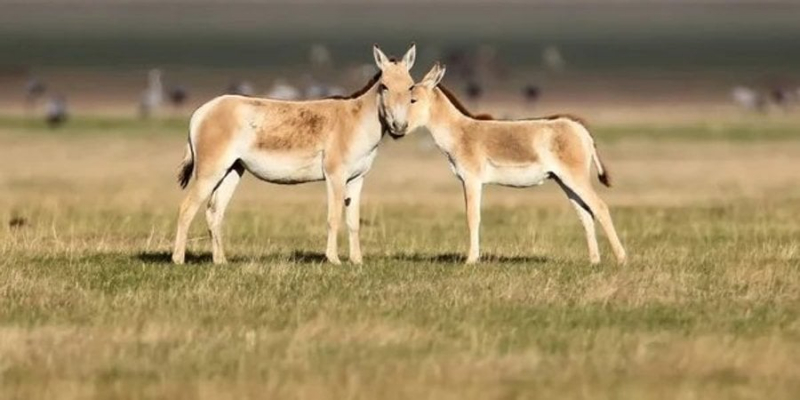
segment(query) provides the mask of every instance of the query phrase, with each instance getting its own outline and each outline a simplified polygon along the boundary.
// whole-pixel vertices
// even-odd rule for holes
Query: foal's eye
[[[410,102],[412,103],[410,104],[413,104],[417,102],[417,99],[413,99],[413,97]]]

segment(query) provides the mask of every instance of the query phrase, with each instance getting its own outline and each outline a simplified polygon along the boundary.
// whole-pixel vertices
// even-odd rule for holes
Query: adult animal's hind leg
[[[227,262],[224,252],[223,246],[222,227],[225,212],[228,205],[244,171],[244,167],[237,161],[231,168],[213,192],[209,201],[206,213],[206,218],[212,242],[212,248],[213,262],[217,264],[222,264]]]
[[[172,259],[175,264],[183,264],[185,259],[185,253],[187,236],[189,227],[194,217],[200,206],[210,195],[221,177],[215,176],[199,178],[190,184],[187,195],[181,205],[177,224],[176,235]]]

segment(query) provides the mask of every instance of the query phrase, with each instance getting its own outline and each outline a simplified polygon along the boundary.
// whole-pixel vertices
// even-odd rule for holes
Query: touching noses
[[[408,127],[407,113],[407,109],[403,104],[394,106],[392,111],[393,117],[391,122],[391,126],[395,133],[401,134],[405,132]]]
[[[382,114],[384,115],[385,121],[392,133],[396,135],[403,135],[407,130],[409,125],[407,117],[408,111],[408,103],[411,102],[397,95],[392,97],[388,96],[384,97],[382,103]]]
[[[396,120],[392,122],[392,128],[395,133],[403,133],[407,130],[408,126],[408,122],[402,122],[402,123]]]

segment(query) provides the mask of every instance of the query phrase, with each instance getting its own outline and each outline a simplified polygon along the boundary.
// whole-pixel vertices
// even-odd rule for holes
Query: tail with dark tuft
[[[606,186],[607,187],[611,187],[611,183],[610,176],[607,171],[608,170],[604,170],[603,172],[598,174],[598,178],[602,184]]]
[[[598,178],[601,183],[607,187],[611,187],[611,178],[608,170],[602,162],[597,151],[596,146],[594,146],[593,158],[598,174]]]
[[[183,159],[179,167],[178,177],[177,179],[182,189],[185,189],[191,179],[194,167],[194,157],[193,152],[191,147],[191,143],[187,143],[186,151]]]

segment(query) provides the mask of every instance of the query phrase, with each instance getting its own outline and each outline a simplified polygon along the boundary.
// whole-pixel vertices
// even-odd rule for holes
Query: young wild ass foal
[[[439,84],[445,73],[444,67],[436,64],[423,80],[413,87],[408,119],[410,130],[426,125],[437,145],[447,156],[454,172],[463,183],[470,236],[470,244],[467,263],[475,263],[479,257],[479,233],[482,184],[496,184],[515,187],[527,187],[541,184],[548,178],[554,179],[562,188],[577,211],[586,232],[590,261],[597,264],[600,260],[593,218],[599,219],[619,263],[625,262],[626,255],[615,230],[607,207],[591,186],[591,165],[595,164],[601,182],[609,187],[609,177],[598,155],[593,139],[587,129],[579,120],[566,116],[559,116],[528,120],[510,121],[495,121],[486,116],[472,116],[448,90]]]
[[[388,58],[376,45],[372,51],[380,71],[363,89],[350,96],[313,101],[283,101],[227,95],[218,97],[201,106],[192,116],[186,153],[180,169],[179,180],[182,187],[188,186],[188,192],[180,208],[175,244],[172,259],[177,265],[184,262],[188,228],[200,205],[209,198],[206,216],[212,242],[213,262],[219,263],[227,262],[223,251],[221,227],[225,210],[245,169],[264,181],[281,184],[293,184],[325,180],[327,185],[328,209],[328,235],[326,257],[331,263],[338,264],[337,235],[344,205],[347,209],[346,220],[349,229],[350,261],[356,263],[362,262],[359,238],[359,215],[360,197],[364,176],[369,170],[375,157],[377,146],[386,132],[395,139],[405,135],[407,111],[410,101],[410,88],[414,83],[409,73],[415,59],[415,45],[411,47],[400,61]]]

